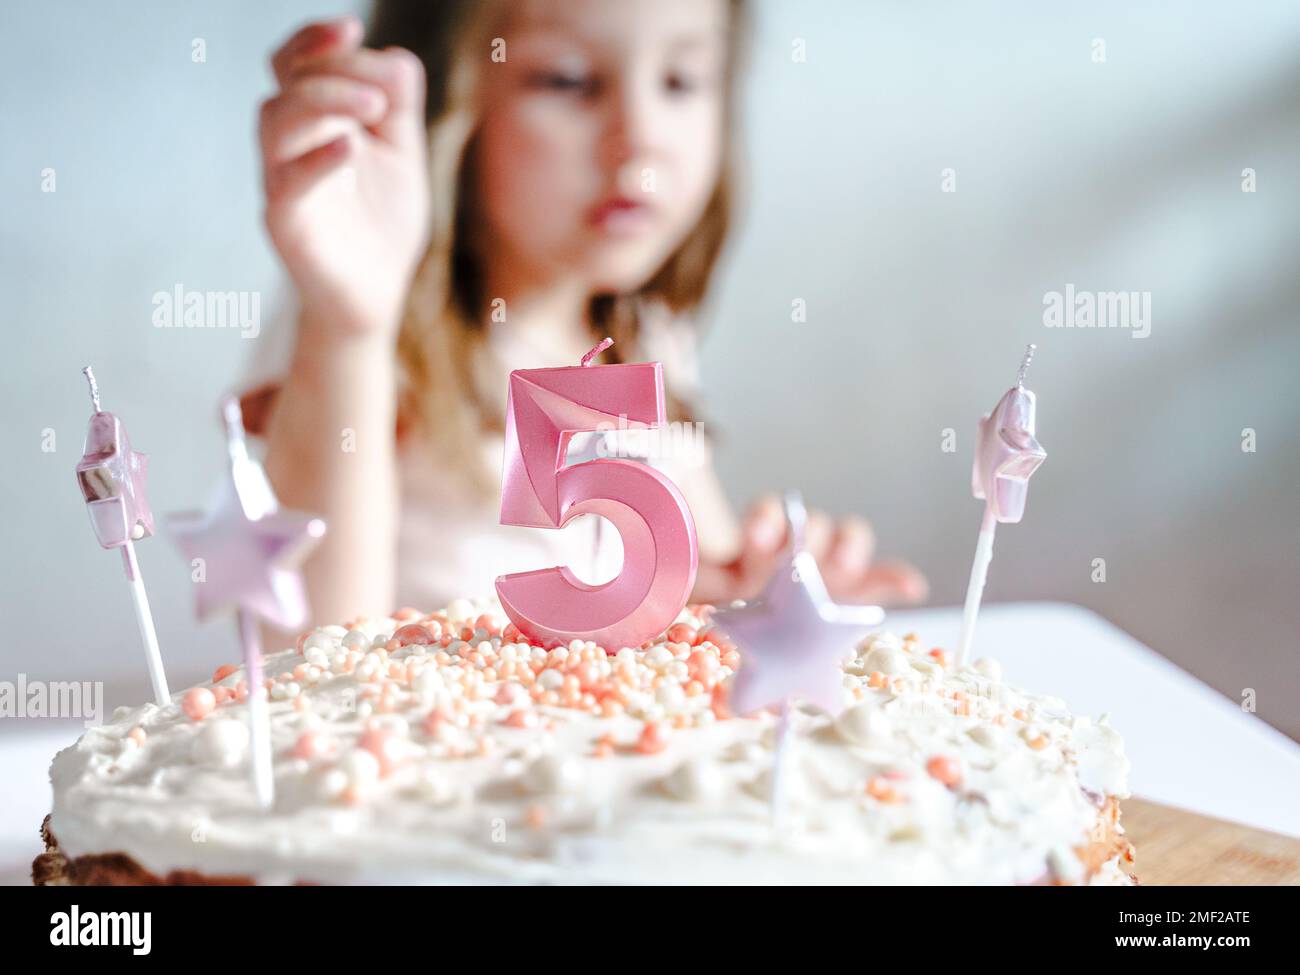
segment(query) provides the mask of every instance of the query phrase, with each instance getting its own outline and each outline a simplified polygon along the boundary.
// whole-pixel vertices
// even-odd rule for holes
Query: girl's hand
[[[266,222],[273,242],[297,288],[306,321],[323,322],[338,334],[395,336],[413,273],[429,237],[430,193],[426,175],[427,139],[424,118],[425,83],[422,65],[414,54],[398,47],[380,51],[361,48],[362,24],[354,17],[310,24],[293,35],[271,58],[280,91],[261,105],[259,129],[266,198]]]
[[[809,509],[804,543],[815,558],[830,594],[837,602],[884,605],[921,602],[929,590],[924,576],[913,566],[900,562],[873,562],[874,535],[868,522],[855,516],[834,521],[824,512]],[[776,496],[765,496],[751,506],[744,521],[740,556],[725,565],[700,563],[694,599],[718,604],[758,596],[786,550],[787,530],[782,505]]]

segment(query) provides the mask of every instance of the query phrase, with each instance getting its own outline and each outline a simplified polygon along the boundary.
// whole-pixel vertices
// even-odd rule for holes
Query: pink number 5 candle
[[[605,584],[589,585],[576,578],[567,566],[501,576],[495,586],[504,611],[522,633],[546,647],[588,639],[610,650],[638,646],[668,628],[684,606],[694,585],[698,564],[696,531],[688,506],[678,488],[658,470],[630,460],[603,458],[564,467],[567,448],[574,433],[595,431],[622,418],[653,428],[666,423],[662,368],[659,363],[589,366],[592,357],[611,342],[607,339],[584,358],[582,366],[512,371],[507,402],[501,524],[559,529],[581,514],[596,514],[609,520],[620,533],[625,557],[620,574]]]

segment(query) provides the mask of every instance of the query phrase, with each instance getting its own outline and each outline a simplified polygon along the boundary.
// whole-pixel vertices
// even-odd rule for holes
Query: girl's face
[[[535,281],[577,278],[593,292],[627,292],[642,286],[696,225],[718,181],[723,132],[727,15],[726,0],[523,0],[500,33],[495,60],[484,51],[483,113],[477,148],[478,184],[488,230],[489,260],[510,262]]]

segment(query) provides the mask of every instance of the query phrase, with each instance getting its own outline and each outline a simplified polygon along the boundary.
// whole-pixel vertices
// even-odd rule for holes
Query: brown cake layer
[[[213,885],[218,886],[247,886],[256,884],[249,876],[209,876],[193,870],[175,870],[163,876],[150,872],[125,853],[92,854],[69,858],[59,848],[58,843],[50,828],[50,818],[48,814],[41,826],[41,835],[47,850],[33,860],[32,877],[33,885],[106,886]],[[1087,879],[1091,879],[1106,862],[1118,856],[1125,872],[1131,875],[1134,858],[1133,847],[1125,838],[1119,823],[1120,807],[1117,799],[1110,798],[1105,801],[1099,814],[1095,840],[1077,850],[1085,866]],[[1051,884],[1050,877],[1043,881]]]
[[[57,840],[50,829],[50,818],[48,814],[41,826],[41,835],[47,850],[35,858],[32,867],[33,885],[88,886],[118,886],[199,885],[244,886],[254,885],[253,879],[246,876],[208,876],[194,870],[175,870],[162,877],[147,870],[125,853],[95,854],[69,858],[59,849]]]

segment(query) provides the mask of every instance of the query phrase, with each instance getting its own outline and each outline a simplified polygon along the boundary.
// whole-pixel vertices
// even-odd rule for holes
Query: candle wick
[[[1023,388],[1026,375],[1028,369],[1036,351],[1036,344],[1030,342],[1027,346],[1018,371],[1017,380],[1017,388]]]
[[[102,412],[99,389],[92,368],[88,365],[81,370],[86,377],[89,385],[90,394],[94,410],[97,413]]]
[[[595,346],[582,357],[580,364],[583,367],[589,367],[594,358],[613,344],[613,339],[609,337],[605,337]]]

